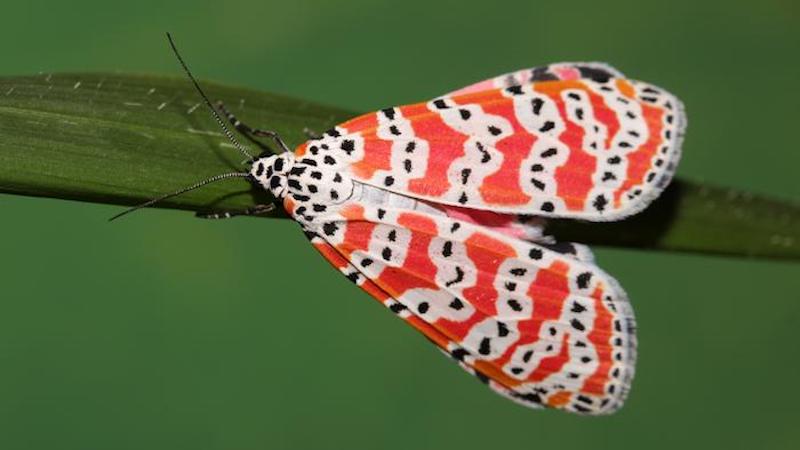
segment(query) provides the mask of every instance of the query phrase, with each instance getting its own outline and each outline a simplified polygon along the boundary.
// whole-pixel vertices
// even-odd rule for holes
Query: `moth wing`
[[[594,78],[558,79],[440,97],[429,102],[389,108],[352,119],[327,132],[321,139],[307,142],[298,148],[297,155],[326,153],[325,157],[332,167],[346,172],[357,181],[411,197],[441,204],[503,213],[584,219],[598,221],[618,220],[644,209],[668,184],[678,163],[685,119],[681,102],[668,92],[645,83],[619,78],[598,76]],[[603,74],[617,74],[606,68]]]
[[[491,89],[519,86],[535,82],[563,80],[588,79],[602,81],[612,78],[626,78],[621,72],[609,65],[601,62],[562,62],[514,71],[481,81],[447,94],[450,96],[459,95]]]
[[[462,365],[498,392],[531,407],[553,407],[586,414],[611,413],[622,405],[633,377],[636,345],[633,315],[625,294],[615,280],[596,266],[531,243],[441,214],[411,209],[383,208],[367,202],[349,203],[342,214],[325,217],[316,231],[326,244],[327,258],[341,267],[346,263],[349,277],[361,285],[376,287],[385,297],[382,302],[415,326]]]
[[[314,235],[310,239],[313,246],[336,268],[346,277],[403,320],[420,332],[434,344],[447,356],[453,358],[460,367],[499,394],[525,406],[537,409],[543,407],[539,404],[517,398],[515,392],[484,374],[462,360],[455,357],[460,355],[457,350],[453,355],[453,350],[459,348],[458,344],[452,341],[438,330],[415,314],[407,307],[393,298],[371,280],[367,278],[338,251],[318,235]]]

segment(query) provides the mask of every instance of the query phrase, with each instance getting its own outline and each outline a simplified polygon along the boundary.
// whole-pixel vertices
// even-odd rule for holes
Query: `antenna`
[[[238,142],[226,126],[224,122],[204,92],[179,53],[170,33],[168,31],[166,35],[172,50],[184,71],[189,78],[224,133],[237,150],[247,157],[249,162],[253,162],[255,158]],[[199,188],[208,184],[222,180],[232,178],[241,178],[248,177],[249,173],[234,172],[217,175],[183,188],[171,193],[163,195],[127,209],[120,213],[110,218],[109,222],[140,209]]]
[[[224,133],[234,146],[238,150],[247,157],[249,162],[256,160],[235,138],[233,134],[229,130],[222,119],[217,112],[193,75],[181,56],[176,46],[170,33],[168,31],[166,35],[172,50],[186,74],[189,78],[211,112],[213,116]]]
[[[181,56],[172,38],[171,34],[167,31],[166,35],[171,48],[184,71],[189,78],[224,133],[237,150],[247,157],[249,162],[255,161],[253,156],[249,154],[245,148],[238,142],[226,126],[195,78]],[[217,175],[171,193],[163,195],[127,209],[120,213],[110,218],[109,222],[140,209],[199,188],[208,184],[222,180],[232,178],[241,178],[248,177],[250,173],[244,173],[235,172]]]
[[[147,207],[162,201],[182,194],[196,189],[211,183],[225,179],[240,177],[248,177],[250,173],[229,173],[217,175],[171,193],[160,196],[138,205],[132,207],[110,218],[109,222],[142,208]]]

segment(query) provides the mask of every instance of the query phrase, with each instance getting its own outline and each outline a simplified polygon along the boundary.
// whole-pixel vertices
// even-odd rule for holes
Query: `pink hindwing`
[[[662,89],[625,78],[621,73],[602,63],[562,63],[515,72],[478,83],[425,103],[389,108],[352,119],[299,146],[294,152],[257,159],[251,170],[251,177],[280,200],[323,256],[351,280],[430,339],[461,366],[502,395],[530,407],[552,407],[585,414],[611,413],[623,404],[633,378],[636,355],[635,319],[626,295],[616,280],[598,268],[588,247],[555,240],[543,233],[546,217],[560,217],[604,221],[624,218],[645,208],[667,185],[678,161],[685,118],[680,101]]]
[[[619,78],[620,73],[596,63],[576,66],[561,64],[521,72],[478,83],[477,87],[516,82],[526,72],[536,81],[476,91],[475,85],[425,103],[400,106],[366,114],[341,124],[317,141],[310,141],[297,149],[297,155],[319,152],[326,147],[337,150],[336,167],[358,181],[407,196],[443,204],[508,213],[605,221],[621,219],[646,207],[669,182],[680,155],[680,143],[685,119],[680,101],[666,91],[645,83]]]

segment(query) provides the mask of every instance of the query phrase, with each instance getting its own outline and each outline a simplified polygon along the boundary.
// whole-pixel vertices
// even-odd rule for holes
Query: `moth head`
[[[281,199],[286,196],[288,187],[288,176],[293,164],[293,155],[290,153],[283,153],[276,155],[271,155],[256,159],[251,166],[250,171],[250,177],[265,189],[269,191],[276,199]]]

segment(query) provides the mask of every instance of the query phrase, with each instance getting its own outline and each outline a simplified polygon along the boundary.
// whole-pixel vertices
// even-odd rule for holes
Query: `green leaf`
[[[137,204],[220,173],[245,170],[244,156],[232,147],[187,79],[151,76],[134,76],[94,73],[0,78],[0,192],[125,205]],[[279,131],[291,147],[304,141],[303,127],[325,131],[355,113],[285,97],[211,83],[202,83],[212,101],[221,99],[231,111],[255,124],[262,124]],[[161,208],[178,208],[196,211],[212,208],[237,209],[268,200],[267,194],[240,178],[213,184],[158,204]],[[248,147],[255,155],[261,151],[251,143]]]
[[[220,173],[243,170],[242,157],[226,140],[186,78],[94,73],[12,77],[0,78],[0,192],[125,205],[137,204]],[[717,188],[679,179],[645,212],[621,222],[601,224],[562,220],[552,221],[547,230],[561,240],[626,247],[772,258],[800,259],[800,205],[729,189]],[[208,82],[202,83],[212,100],[221,100],[242,120],[278,131],[291,147],[304,141],[303,128],[323,131],[357,113],[278,95]],[[239,209],[269,200],[268,195],[240,178],[216,183],[161,203],[157,207],[204,211],[212,209]],[[249,143],[251,153],[261,152],[255,144]],[[273,217],[287,217],[280,210]]]

